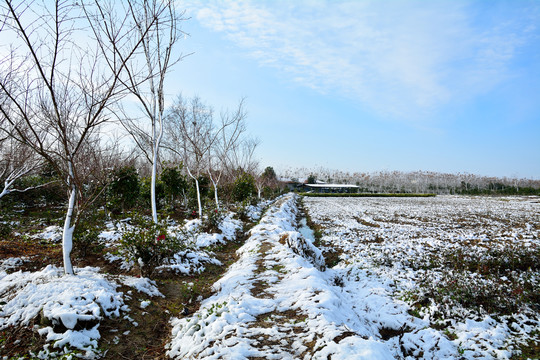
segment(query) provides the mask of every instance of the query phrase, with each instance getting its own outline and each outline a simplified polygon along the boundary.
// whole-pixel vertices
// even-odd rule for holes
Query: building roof
[[[308,187],[319,188],[359,188],[358,186],[350,184],[303,184]]]

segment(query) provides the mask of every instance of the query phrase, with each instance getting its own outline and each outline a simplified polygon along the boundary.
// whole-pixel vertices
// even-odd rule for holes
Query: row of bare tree
[[[171,108],[166,108],[165,82],[172,67],[182,59],[175,46],[184,35],[179,24],[185,20],[183,12],[177,10],[173,0],[127,0],[120,2],[99,0],[67,0],[45,1],[5,0],[0,6],[0,74],[0,177],[5,182],[0,197],[14,191],[27,191],[34,186],[18,189],[13,187],[17,180],[37,171],[47,163],[59,175],[69,197],[63,231],[63,254],[66,274],[74,274],[70,258],[73,241],[73,233],[78,217],[97,197],[103,189],[107,178],[104,173],[124,161],[143,155],[151,166],[151,204],[153,221],[158,222],[155,186],[162,160],[181,163],[198,186],[198,178],[203,172],[209,176],[214,186],[216,205],[219,206],[218,187],[221,180],[236,168],[255,173],[257,165],[252,156],[257,142],[246,135],[245,112],[243,100],[234,112],[223,111],[218,120],[214,119],[212,108],[197,98],[189,99],[177,98]],[[199,213],[202,217],[200,195],[198,191]]]

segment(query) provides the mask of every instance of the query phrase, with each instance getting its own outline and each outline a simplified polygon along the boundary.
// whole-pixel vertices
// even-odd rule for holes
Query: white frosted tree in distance
[[[48,185],[50,183],[29,186],[22,188],[15,187],[15,183],[19,180],[29,175],[36,174],[42,167],[44,163],[42,159],[31,149],[16,141],[5,134],[9,133],[5,131],[2,138],[0,138],[0,180],[3,186],[0,186],[0,199],[11,193],[17,192],[21,193]],[[4,130],[6,124],[0,124]]]

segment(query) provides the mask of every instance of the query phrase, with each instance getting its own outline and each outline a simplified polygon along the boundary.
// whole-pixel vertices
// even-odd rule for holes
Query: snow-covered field
[[[539,357],[534,352],[540,340],[539,275],[540,202],[538,198],[500,198],[439,196],[434,198],[303,198],[303,206],[321,237],[318,241],[299,208],[300,198],[291,193],[276,200],[261,217],[262,207],[250,209],[252,216],[261,220],[249,232],[249,237],[237,252],[238,258],[213,286],[213,290],[194,312],[161,313],[166,322],[170,318],[171,331],[165,346],[166,355],[175,359],[494,359],[508,359],[526,349],[521,359]],[[110,317],[127,319],[133,329],[141,326],[133,319],[135,310],[142,312],[139,322],[144,321],[148,307],[158,298],[168,299],[159,283],[127,273],[107,274],[97,267],[78,267],[76,276],[64,276],[62,268],[50,265],[38,271],[16,271],[31,258],[0,259],[0,331],[25,325],[40,334],[47,345],[33,356],[45,359],[73,353],[90,358],[107,354],[99,350],[103,336],[99,323]],[[243,224],[228,214],[220,224],[220,234],[203,233],[199,219],[181,224],[172,223],[166,228],[169,235],[192,233],[190,246],[166,261],[158,270],[195,278],[210,264],[220,264],[209,246],[219,245],[235,239]],[[130,229],[129,221],[108,224],[100,236],[108,260],[126,272],[136,264],[115,249],[122,234]],[[39,239],[53,239],[47,227]],[[340,253],[338,261],[332,261],[331,251]],[[123,286],[130,288],[126,293],[118,290]],[[122,333],[127,339],[129,330]]]
[[[322,244],[341,249],[340,263],[333,270],[343,278],[342,299],[351,302],[354,313],[364,323],[362,327],[351,327],[352,331],[360,333],[383,344],[395,357],[427,358],[505,359],[518,354],[520,346],[540,341],[539,268],[540,203],[538,198],[500,198],[439,196],[432,198],[304,198],[304,204],[313,222],[323,228]]]

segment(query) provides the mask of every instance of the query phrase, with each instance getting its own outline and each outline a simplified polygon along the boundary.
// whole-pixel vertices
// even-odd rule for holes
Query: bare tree
[[[232,113],[228,111],[220,113],[221,122],[215,132],[216,139],[213,146],[209,149],[208,173],[214,189],[214,195],[217,209],[219,210],[218,187],[223,174],[231,163],[231,154],[235,152],[238,147],[242,146],[243,136],[246,130],[245,117],[246,119],[246,113],[243,105],[245,100],[241,99],[237,109]]]
[[[85,31],[85,21],[109,21],[117,11],[111,4],[107,9],[83,2],[79,5],[71,1],[31,2],[5,0],[0,9],[1,38],[13,40],[9,54],[0,60],[0,89],[4,92],[6,100],[0,103],[0,113],[9,126],[9,136],[31,149],[51,165],[61,175],[69,196],[63,231],[63,257],[65,274],[74,274],[70,256],[73,244],[73,234],[79,211],[78,198],[84,195],[84,185],[89,173],[85,166],[86,156],[97,140],[101,126],[111,119],[107,109],[110,104],[120,99],[119,87],[128,61],[136,53],[148,31],[155,23],[150,23],[142,33],[129,24],[127,13],[118,15],[116,24],[112,30],[114,38],[119,39],[114,53],[122,53],[122,56],[103,58],[102,53]]]
[[[258,161],[254,158],[256,149],[260,142],[257,138],[248,137],[244,138],[240,145],[232,149],[230,157],[231,161],[231,165],[230,165],[235,172],[242,171],[251,174],[255,174],[259,165]]]
[[[15,192],[20,193],[46,186],[53,182],[29,186],[22,188],[15,188],[14,185],[17,181],[29,175],[36,174],[42,167],[44,163],[42,159],[33,151],[23,144],[19,143],[8,137],[0,139],[0,179],[3,183],[3,187],[0,192],[0,199],[6,195]]]
[[[202,103],[199,97],[195,97],[187,103],[180,95],[175,102],[167,118],[166,130],[167,134],[167,148],[182,159],[184,167],[191,178],[195,181],[197,196],[199,217],[202,217],[202,207],[199,183],[199,178],[209,167],[209,157],[210,151],[216,139],[213,121],[213,112],[212,108]]]
[[[153,221],[157,224],[156,182],[159,160],[159,153],[164,127],[165,95],[163,90],[166,76],[174,64],[181,60],[182,56],[174,57],[173,50],[176,44],[184,33],[179,30],[179,22],[183,20],[183,13],[177,13],[173,0],[127,0],[123,5],[131,16],[131,21],[135,26],[138,36],[142,41],[141,54],[124,60],[125,55],[122,46],[124,39],[117,37],[114,21],[92,22],[93,29],[104,55],[111,64],[117,56],[126,62],[126,80],[121,82],[136,99],[141,113],[140,117],[131,117],[124,108],[119,113],[123,115],[120,119],[125,128],[149,161],[152,167],[151,176],[151,204]],[[99,8],[103,12],[103,7],[97,3]]]

